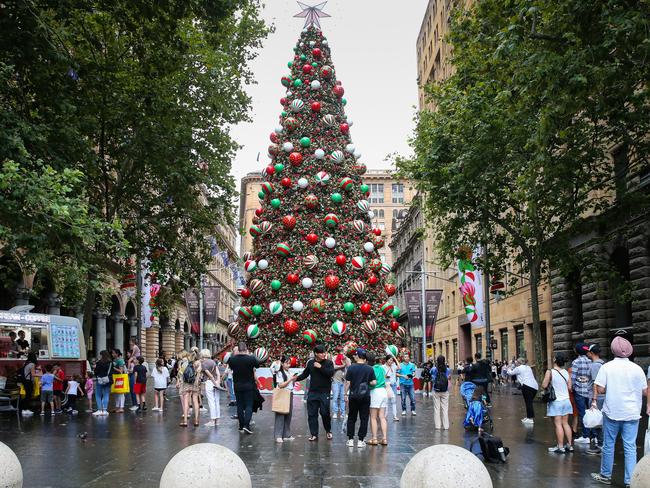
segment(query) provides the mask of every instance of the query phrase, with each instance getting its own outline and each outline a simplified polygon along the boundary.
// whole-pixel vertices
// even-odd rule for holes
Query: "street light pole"
[[[492,350],[491,346],[492,342],[491,334],[490,313],[490,277],[488,263],[488,247],[486,242],[484,246],[485,271],[484,276],[484,301],[485,313],[484,317],[485,321],[486,339],[486,352],[485,356],[488,361],[492,361]]]
[[[424,266],[425,266],[424,258],[421,267],[421,312],[422,334],[422,363],[426,362],[426,304],[425,300],[426,296],[425,291],[426,286],[425,281],[426,272]]]
[[[203,350],[203,340],[204,318],[204,277],[202,274],[200,277],[199,302],[199,346],[199,350]]]

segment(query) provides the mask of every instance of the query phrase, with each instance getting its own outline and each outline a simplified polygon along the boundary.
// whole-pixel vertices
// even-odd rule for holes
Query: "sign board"
[[[409,327],[413,336],[421,337],[422,322],[421,307],[421,291],[410,290],[405,292],[406,307]],[[432,338],[434,334],[434,329],[438,311],[442,296],[442,290],[436,289],[432,290],[425,290],[426,314],[426,338]],[[413,330],[421,332],[418,334],[413,334]]]
[[[187,289],[184,294],[186,305],[191,326],[190,330],[192,334],[198,335],[200,331],[200,316],[199,299],[198,295],[194,289]]]
[[[204,334],[216,334],[217,330],[218,316],[218,310],[220,299],[221,286],[208,286],[204,288]]]
[[[73,325],[61,325],[52,323],[50,329],[51,334],[50,339],[51,358],[79,358],[81,354],[79,336],[79,331],[77,327]]]

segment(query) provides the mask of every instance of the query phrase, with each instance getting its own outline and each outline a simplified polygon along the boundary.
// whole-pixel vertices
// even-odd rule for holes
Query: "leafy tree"
[[[543,364],[539,320],[538,287],[552,265],[575,265],[569,244],[570,236],[611,208],[615,198],[624,217],[640,192],[624,192],[626,186],[612,164],[612,151],[618,148],[625,156],[625,174],[647,167],[650,120],[648,93],[648,2],[589,0],[580,3],[569,0],[484,0],[454,17],[448,41],[452,43],[455,73],[444,82],[426,87],[436,110],[421,112],[413,142],[416,155],[412,161],[400,161],[402,171],[416,180],[426,196],[426,206],[441,254],[451,260],[463,246],[488,245],[490,260],[481,264],[494,271],[506,261],[518,262],[530,276],[535,364]],[[619,218],[608,211],[607,219]]]

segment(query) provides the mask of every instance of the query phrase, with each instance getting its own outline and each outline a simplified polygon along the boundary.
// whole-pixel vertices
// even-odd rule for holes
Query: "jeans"
[[[526,418],[530,419],[534,419],[534,414],[533,401],[538,391],[538,390],[526,385],[522,385],[521,389],[523,398],[525,402],[526,410]]]
[[[232,378],[228,378],[226,379],[226,383],[228,390],[229,394],[230,402],[236,402],[236,400],[233,383],[233,379]]]
[[[347,435],[349,439],[354,439],[354,430],[358,414],[360,419],[360,424],[358,432],[358,440],[363,441],[367,433],[370,409],[370,396],[369,396],[361,400],[349,399],[349,412],[347,424]]]
[[[341,415],[345,415],[345,392],[344,383],[339,383],[333,382],[332,387],[333,412],[336,416],[340,411]]]
[[[291,438],[291,427],[290,427],[292,416],[293,392],[291,392],[290,397],[290,410],[288,414],[281,414],[275,413],[274,428],[274,439],[282,438]]]
[[[97,383],[95,387],[95,394],[97,406],[97,410],[107,410],[108,408],[110,390],[111,386],[110,383],[104,385]]]
[[[603,413],[603,442],[600,475],[611,479],[614,459],[614,450],[617,438],[620,433],[623,442],[625,466],[624,483],[629,484],[637,461],[636,444],[636,440],[638,432],[639,420],[625,421],[618,421],[610,419]]]
[[[129,382],[129,388],[131,403],[132,406],[137,406],[139,405],[137,399],[135,392],[134,394],[135,375],[134,373],[130,373],[128,374]]]
[[[318,418],[319,410],[324,428],[327,433],[331,433],[331,424],[329,395],[330,394],[310,391],[307,396],[308,425],[312,436],[318,436],[319,429],[318,422]]]
[[[406,395],[409,396],[411,412],[415,412],[416,410],[414,388],[413,384],[409,385],[405,384],[400,384],[401,397],[402,411],[406,411]]]
[[[391,399],[389,396],[387,404],[388,406],[386,409],[386,416],[388,419],[389,412],[389,408],[393,409],[392,410],[393,417],[396,418],[397,416],[397,398],[398,394],[397,389],[397,385],[394,383],[390,385],[393,393],[393,397]]]
[[[239,425],[240,430],[244,428],[250,429],[250,422],[252,418],[252,411],[255,394],[255,390],[248,390],[246,391],[235,391]]]
[[[574,392],[574,398],[578,412],[578,423],[579,435],[591,439],[594,435],[591,429],[584,427],[583,420],[586,410],[590,408],[591,402],[591,398],[580,395]]]
[[[598,427],[592,429],[593,436],[598,442],[601,447],[603,443],[603,429],[602,427]],[[597,400],[597,408],[602,411],[604,403],[604,395],[600,395],[598,399]]]

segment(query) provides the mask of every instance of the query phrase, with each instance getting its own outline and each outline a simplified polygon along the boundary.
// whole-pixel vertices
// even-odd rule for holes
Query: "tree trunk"
[[[87,350],[89,345],[90,332],[93,325],[93,312],[95,308],[95,303],[96,299],[94,290],[91,283],[95,280],[96,276],[93,272],[89,271],[88,274],[88,284],[86,292],[86,297],[84,303],[84,312],[83,331]]]
[[[542,341],[540,323],[540,316],[538,291],[540,271],[540,265],[537,260],[529,259],[530,279],[531,302],[533,325],[532,324],[533,336],[533,343],[535,370],[536,376],[540,385],[543,377],[544,369],[544,359],[545,351],[542,351]]]

